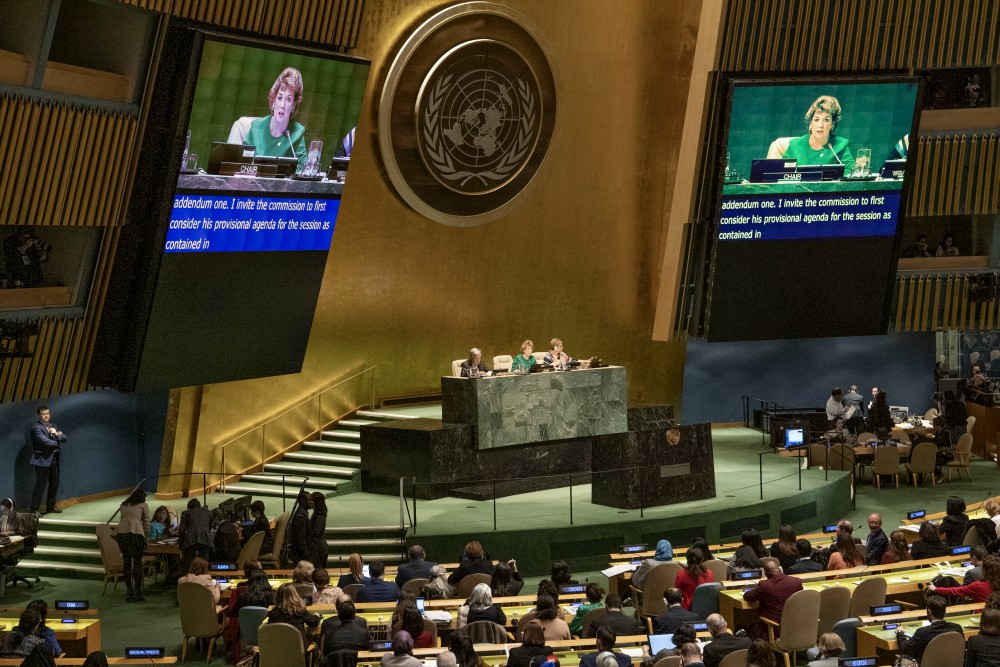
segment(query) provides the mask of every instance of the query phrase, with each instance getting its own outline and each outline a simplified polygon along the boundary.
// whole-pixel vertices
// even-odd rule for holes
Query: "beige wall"
[[[377,97],[397,46],[420,19],[451,3],[407,0],[370,2],[356,55],[373,60],[372,77],[361,118],[348,184],[339,217],[302,374],[181,390],[174,400],[176,429],[167,434],[163,470],[218,468],[211,448],[326,385],[372,364],[378,367],[377,395],[387,397],[435,391],[451,360],[465,356],[470,345],[482,347],[485,357],[517,352],[522,338],[532,338],[541,350],[554,335],[562,338],[573,356],[595,355],[628,368],[631,399],[680,404],[684,342],[653,342],[651,336],[665,232],[664,204],[671,201],[701,2],[696,1],[512,0],[503,3],[530,17],[544,36],[556,80],[558,109],[554,137],[542,168],[505,217],[477,228],[452,228],[429,221],[412,211],[393,193],[377,154]]]

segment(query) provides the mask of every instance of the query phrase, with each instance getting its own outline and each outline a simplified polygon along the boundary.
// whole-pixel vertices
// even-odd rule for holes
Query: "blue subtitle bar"
[[[764,196],[723,196],[718,239],[722,241],[762,241],[883,236],[892,236],[896,233],[899,211],[900,191],[882,191],[811,193]]]
[[[224,196],[183,194],[175,196],[164,252],[232,252],[329,250],[340,203],[339,199],[331,199],[311,197],[287,198],[252,196]]]

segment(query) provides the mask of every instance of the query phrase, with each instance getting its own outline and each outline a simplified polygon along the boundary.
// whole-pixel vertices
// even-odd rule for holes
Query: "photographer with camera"
[[[43,281],[42,263],[47,262],[52,248],[51,244],[41,240],[30,228],[22,227],[16,234],[7,238],[4,243],[4,255],[7,277],[7,287],[35,287],[41,285]]]

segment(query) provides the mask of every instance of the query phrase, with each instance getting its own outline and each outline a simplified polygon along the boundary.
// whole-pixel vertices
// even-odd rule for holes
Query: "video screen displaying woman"
[[[767,158],[777,158],[796,159],[798,165],[811,165],[844,164],[847,175],[853,171],[855,161],[849,147],[849,139],[835,135],[834,131],[843,118],[843,111],[837,98],[829,95],[822,95],[816,99],[808,109],[804,117],[807,134],[792,138],[782,152],[779,140],[772,142]]]
[[[276,157],[295,157],[298,161],[298,171],[304,166],[307,158],[307,152],[304,139],[306,128],[293,118],[303,99],[303,83],[301,74],[296,68],[286,67],[277,78],[271,88],[268,97],[269,115],[257,118],[250,123],[250,127],[243,141],[244,145],[254,146],[257,155]]]

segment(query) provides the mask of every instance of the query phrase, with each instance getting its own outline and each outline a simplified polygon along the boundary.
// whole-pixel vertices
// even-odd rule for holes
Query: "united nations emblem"
[[[666,433],[665,438],[668,445],[676,446],[680,443],[681,439],[681,433],[679,429],[675,428],[670,428]]]
[[[387,174],[401,197],[417,211],[438,222],[460,226],[478,225],[500,216],[500,210],[526,188],[541,165],[551,137],[555,116],[555,87],[548,61],[527,20],[511,9],[486,2],[470,2],[450,7],[427,20],[404,43],[387,76],[379,109],[379,142]]]
[[[540,109],[538,84],[524,59],[509,46],[492,40],[477,40],[456,47],[443,58],[427,77],[417,103],[421,154],[428,169],[444,186],[464,194],[480,194],[497,189],[514,178],[530,157],[538,138]]]

